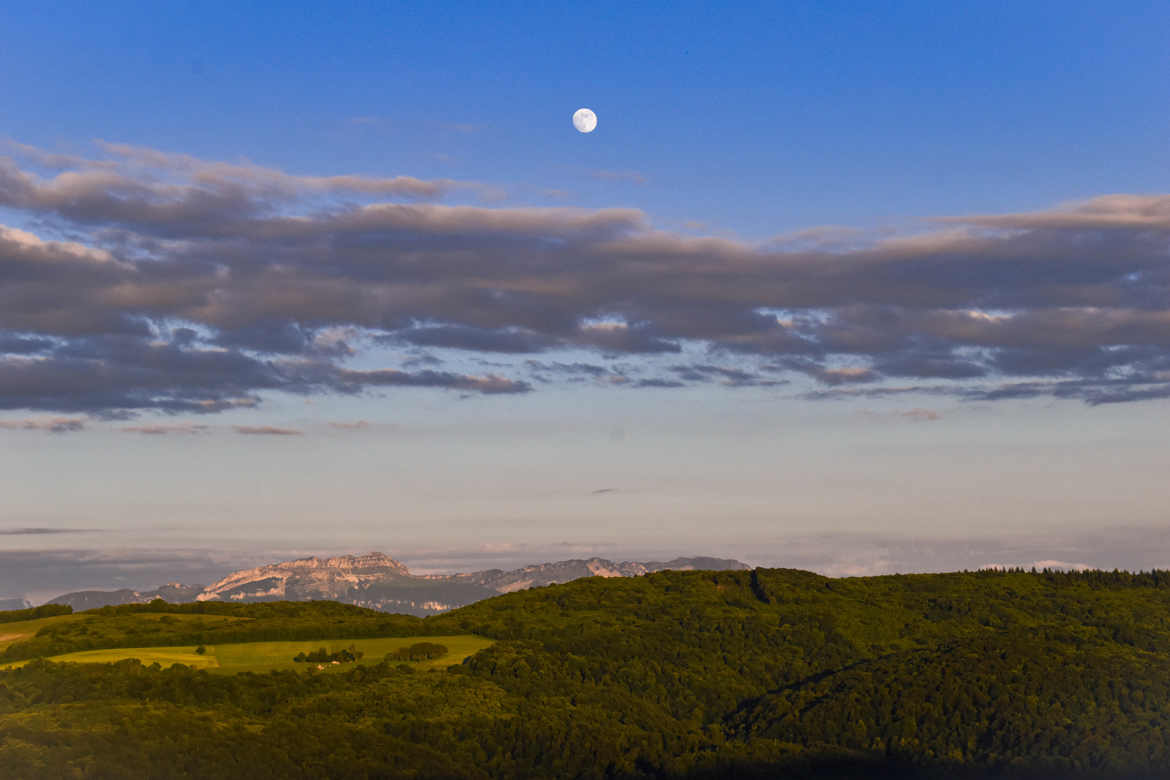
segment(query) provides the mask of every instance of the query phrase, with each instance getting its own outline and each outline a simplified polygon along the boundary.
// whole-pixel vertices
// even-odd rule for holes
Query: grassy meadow
[[[32,637],[42,628],[58,623],[78,620],[82,615],[61,615],[24,621],[5,623],[0,623],[0,652],[12,644]]]
[[[462,662],[465,658],[493,644],[492,640],[472,635],[449,636],[310,640],[237,643],[205,646],[207,652],[198,655],[194,646],[119,648],[82,651],[54,656],[47,659],[56,662],[89,663],[111,663],[132,658],[140,660],[145,666],[158,662],[163,667],[179,664],[220,673],[265,672],[272,670],[316,670],[318,663],[292,661],[299,652],[309,653],[322,647],[332,653],[353,645],[365,655],[356,664],[378,664],[387,653],[421,642],[433,642],[447,646],[449,653],[441,658],[409,663],[413,667],[420,670],[445,667]],[[327,664],[323,666],[330,671],[352,668],[353,664]],[[0,670],[17,668],[27,662],[22,661],[0,666]]]

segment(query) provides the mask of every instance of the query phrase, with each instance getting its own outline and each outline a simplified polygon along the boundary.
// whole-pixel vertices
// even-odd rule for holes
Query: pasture
[[[297,663],[292,660],[299,652],[309,653],[323,647],[332,653],[352,645],[365,655],[355,664],[323,664],[325,672],[347,669],[355,665],[377,664],[390,652],[421,642],[434,642],[446,646],[450,652],[443,657],[426,661],[410,662],[410,666],[419,670],[437,669],[460,663],[466,658],[493,644],[492,640],[472,635],[439,636],[258,642],[207,645],[205,654],[197,654],[194,646],[123,648],[83,651],[54,656],[47,659],[56,662],[91,663],[109,663],[134,658],[146,665],[158,663],[165,668],[177,663],[218,673],[263,672],[274,670],[317,671],[317,663]],[[14,668],[28,662],[15,662],[0,669]]]
[[[36,634],[40,629],[57,623],[75,621],[81,618],[81,614],[62,615],[17,622],[0,623],[0,652],[15,642],[30,638]]]

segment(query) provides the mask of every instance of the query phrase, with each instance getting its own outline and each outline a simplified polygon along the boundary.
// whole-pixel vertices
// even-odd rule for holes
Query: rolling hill
[[[13,777],[411,777],[465,777],[1150,778],[1170,776],[1170,573],[990,571],[836,579],[801,571],[756,569],[748,571],[667,571],[629,578],[590,578],[509,593],[424,619],[322,601],[241,603],[212,600],[178,605],[153,602],[36,618],[41,624],[0,649],[0,661],[26,660],[21,668],[0,673],[0,766]],[[473,636],[489,643],[460,662],[429,672],[385,661],[317,675],[299,668],[227,675],[183,665],[145,665],[133,656],[143,649],[289,642],[288,649],[319,640]],[[52,663],[45,657],[120,647],[117,663]]]

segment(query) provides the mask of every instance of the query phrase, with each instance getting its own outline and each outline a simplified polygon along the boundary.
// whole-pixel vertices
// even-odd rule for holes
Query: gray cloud
[[[455,325],[446,326],[417,327],[399,331],[396,338],[411,344],[420,346],[453,348],[483,352],[524,353],[539,352],[554,345],[549,338],[538,333],[517,329],[488,329]]]
[[[35,418],[11,420],[0,420],[0,429],[15,430],[36,430],[54,433],[64,433],[82,431],[85,427],[85,418],[53,417],[51,418]]]
[[[34,337],[27,337],[14,334],[6,334],[0,333],[0,354],[10,354],[25,355],[34,354],[46,351],[53,347],[54,343],[51,339]]]
[[[214,340],[215,344],[226,347],[245,348],[266,354],[299,353],[306,352],[311,342],[311,333],[295,322],[288,321],[277,323],[258,323],[245,327],[222,331]]]
[[[833,386],[846,384],[867,383],[876,381],[878,377],[877,373],[869,368],[854,366],[828,367],[822,362],[804,357],[792,357],[783,359],[772,365],[773,369],[796,371],[814,378],[823,384]]]
[[[678,341],[665,338],[649,323],[640,323],[632,325],[624,324],[614,327],[598,326],[586,323],[571,338],[583,345],[599,348],[605,351],[621,353],[679,353],[683,349]]]
[[[364,371],[344,370],[325,358],[260,358],[235,349],[215,349],[179,346],[184,341],[157,344],[135,336],[109,335],[73,339],[50,353],[47,359],[0,358],[0,409],[24,408],[88,413],[115,418],[146,409],[172,413],[211,413],[258,404],[256,391],[279,390],[304,395],[328,392],[356,394],[368,387],[399,386],[435,387],[489,394],[523,392],[531,388],[525,383],[496,376],[479,377],[446,372]],[[72,430],[82,427],[79,422],[61,422],[51,430]]]
[[[882,375],[889,377],[909,377],[951,379],[967,379],[985,376],[989,371],[988,367],[976,361],[956,356],[949,348],[933,349],[920,347],[906,349],[879,356],[874,361],[875,370]]]
[[[267,426],[253,426],[238,425],[233,426],[236,433],[246,435],[263,435],[286,436],[293,436],[302,435],[303,432],[299,430],[279,427]]]
[[[442,360],[433,355],[425,353],[413,354],[402,361],[403,368],[415,368],[421,366],[436,366],[444,364]]]
[[[915,408],[897,413],[903,418],[913,421],[934,421],[941,419],[942,415],[938,412],[930,409]]]
[[[512,380],[494,375],[480,376],[471,376],[427,370],[412,373],[388,369],[386,370],[360,371],[343,370],[338,372],[339,379],[357,386],[401,386],[443,388],[477,392],[485,394],[509,394],[529,392],[532,387],[526,382]]]
[[[180,434],[191,435],[201,433],[207,430],[209,426],[183,423],[185,424],[153,424],[121,427],[123,432],[151,435],[159,435]]]
[[[785,384],[785,380],[779,380],[763,377],[753,372],[737,369],[705,364],[672,366],[670,370],[683,380],[695,382],[706,382],[719,379],[724,385],[732,387],[765,386],[774,386]]]
[[[595,378],[605,376],[613,372],[609,367],[594,364],[579,362],[570,363],[529,360],[525,363],[531,368],[538,371],[565,374],[584,374]]]
[[[630,378],[620,366],[605,366],[591,363],[577,362],[570,363],[558,361],[539,361],[530,359],[524,363],[532,372],[533,378],[542,383],[582,383],[591,382],[601,384],[625,384]]]
[[[356,393],[371,387],[432,387],[491,394],[528,392],[532,386],[516,378],[411,370],[404,364],[364,372],[341,368],[338,361],[358,351],[362,332],[381,344],[516,355],[579,348],[604,356],[669,356],[694,343],[730,364],[713,371],[659,367],[689,381],[741,386],[775,382],[736,362],[765,357],[774,372],[795,372],[829,388],[864,383],[876,394],[891,380],[939,380],[936,391],[960,398],[996,399],[1034,394],[1105,403],[1166,397],[1170,388],[1170,196],[1114,195],[1035,213],[943,218],[931,233],[869,237],[835,228],[758,245],[657,232],[642,213],[632,209],[492,208],[424,202],[479,185],[403,177],[297,176],[248,164],[230,164],[107,143],[102,160],[54,154],[14,145],[17,158],[58,173],[45,177],[0,158],[0,204],[43,222],[60,241],[0,227],[0,408],[119,415],[145,409],[210,412],[257,401],[264,391]]]

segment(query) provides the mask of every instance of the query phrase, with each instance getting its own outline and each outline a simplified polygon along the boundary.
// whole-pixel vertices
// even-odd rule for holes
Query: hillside
[[[0,658],[30,658],[99,647],[142,647],[339,637],[477,635],[495,643],[443,671],[424,673],[383,662],[319,676],[296,671],[225,676],[183,667],[147,667],[129,659],[112,665],[33,662],[0,675],[0,764],[18,777],[102,776],[203,777],[1038,777],[1154,778],[1170,774],[1170,574],[978,572],[830,580],[801,570],[722,571],[665,572],[630,578],[592,578],[511,593],[428,618],[396,616],[330,603],[131,605],[51,618],[36,634],[10,643]]]

